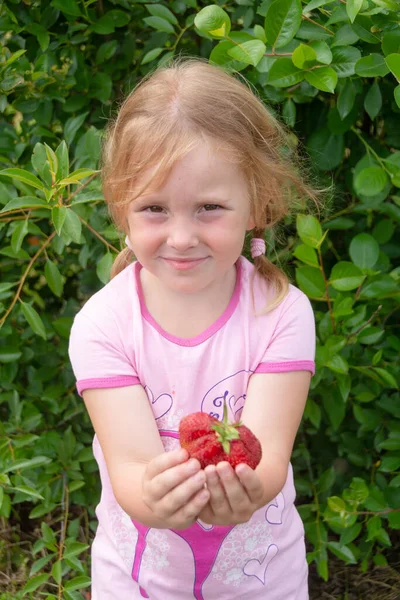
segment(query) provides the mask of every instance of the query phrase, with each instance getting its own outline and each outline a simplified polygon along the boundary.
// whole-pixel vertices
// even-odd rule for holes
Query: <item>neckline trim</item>
[[[235,262],[236,268],[236,280],[233,293],[227,307],[220,317],[204,331],[195,337],[189,338],[183,338],[170,334],[159,325],[148,311],[146,306],[139,273],[143,267],[137,260],[134,265],[136,285],[139,299],[142,317],[161,335],[166,339],[175,344],[188,347],[199,345],[211,337],[225,325],[234,312],[239,302],[242,280],[243,267],[241,257]]]

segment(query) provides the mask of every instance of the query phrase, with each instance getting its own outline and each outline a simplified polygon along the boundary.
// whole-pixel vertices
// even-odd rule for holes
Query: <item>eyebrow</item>
[[[195,199],[198,204],[202,204],[207,203],[213,204],[228,203],[230,198],[211,197],[207,197],[197,196]],[[152,193],[145,196],[142,196],[136,199],[137,202],[143,203],[148,204],[146,203],[159,202],[160,200],[160,196],[163,194],[157,193]],[[163,203],[167,203],[166,200],[163,200]]]

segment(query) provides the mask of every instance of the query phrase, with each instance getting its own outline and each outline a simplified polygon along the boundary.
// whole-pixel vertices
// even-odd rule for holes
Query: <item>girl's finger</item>
[[[248,507],[250,500],[246,490],[244,488],[230,464],[226,462],[222,462],[217,465],[217,470],[226,494],[231,510],[236,513]]]
[[[204,492],[204,496],[208,501],[209,495],[208,491],[204,489],[206,478],[204,471],[200,469],[200,471],[173,489],[162,498],[159,503],[160,509],[163,515],[168,518],[175,514],[187,505],[196,494]],[[196,503],[196,510],[198,508]]]
[[[149,479],[152,479],[161,473],[168,469],[184,462],[190,457],[188,453],[185,449],[182,448],[175,450],[161,454],[157,456],[149,462],[148,466],[146,470],[146,474]]]
[[[214,514],[225,514],[230,511],[230,507],[226,495],[225,491],[221,483],[215,465],[208,465],[205,470],[207,487],[210,494],[210,506]]]
[[[257,473],[247,465],[243,464],[237,466],[235,470],[238,478],[245,489],[252,503],[257,504],[262,501],[264,490],[263,485]]]
[[[199,461],[195,459],[191,459],[188,461],[183,462],[185,463],[173,466],[154,477],[148,484],[151,486],[151,494],[154,500],[160,500],[166,496],[166,495],[201,471]],[[205,477],[203,477],[203,478],[205,482]]]

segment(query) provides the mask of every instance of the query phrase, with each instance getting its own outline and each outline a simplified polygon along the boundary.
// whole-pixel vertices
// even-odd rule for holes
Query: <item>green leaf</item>
[[[31,163],[34,168],[48,187],[51,187],[53,180],[51,172],[45,145],[39,142],[35,144],[31,158]]]
[[[70,146],[74,139],[76,134],[84,122],[86,118],[89,113],[87,112],[82,114],[75,117],[71,117],[65,122],[64,129],[64,136],[66,144]]]
[[[355,73],[361,77],[370,77],[385,76],[389,71],[389,69],[382,54],[373,53],[368,56],[363,57],[358,60],[355,66]]]
[[[116,52],[118,48],[118,40],[111,40],[100,45],[96,53],[96,63],[101,64],[109,60],[113,57]]]
[[[295,66],[300,69],[307,68],[313,65],[317,58],[317,54],[315,50],[310,46],[304,44],[300,44],[293,52],[292,57],[292,61]]]
[[[308,47],[313,49],[316,53],[317,61],[324,64],[331,64],[333,56],[330,48],[326,42],[322,41],[315,40],[308,43]]]
[[[265,28],[268,44],[275,48],[280,48],[290,42],[296,34],[301,24],[302,16],[302,8],[300,0],[275,0],[268,9],[265,20]]]
[[[58,182],[60,186],[63,186],[80,182],[83,179],[90,176],[100,172],[92,169],[81,168],[74,171],[67,177],[63,179]]]
[[[358,537],[361,532],[362,528],[362,524],[358,522],[356,523],[350,527],[346,528],[341,534],[340,540],[340,544],[341,546],[346,545],[350,543]]]
[[[173,34],[175,31],[173,26],[170,22],[163,18],[156,16],[150,16],[152,17],[147,17],[142,20],[151,27],[159,31]]]
[[[59,560],[52,565],[51,573],[53,577],[57,584],[61,584],[62,574],[62,562],[63,561]]]
[[[362,233],[355,236],[350,243],[349,252],[351,259],[355,265],[361,269],[372,269],[376,263],[379,257],[379,246],[375,239],[370,235],[366,233]]]
[[[59,181],[59,180],[67,177],[69,172],[69,161],[68,148],[64,139],[57,148],[55,153],[57,157],[58,161],[58,167],[56,175],[56,180]]]
[[[113,262],[113,258],[110,252],[106,252],[102,258],[101,258],[97,264],[96,271],[98,277],[103,284],[107,284],[110,278],[110,273]]]
[[[325,6],[334,2],[336,0],[311,0],[308,4],[303,7],[303,14],[306,14],[310,12],[316,8],[323,6]]]
[[[386,383],[391,387],[398,389],[399,387],[397,382],[393,375],[390,373],[385,369],[379,367],[375,367],[375,369],[374,369],[385,382]]]
[[[154,48],[146,53],[143,58],[141,62],[142,65],[150,62],[155,59],[163,52],[164,48]]]
[[[11,246],[14,252],[18,253],[22,245],[23,241],[25,237],[28,232],[28,219],[24,219],[24,220],[19,222],[16,226],[12,235],[11,240]]]
[[[90,577],[84,576],[78,576],[66,582],[64,586],[64,589],[69,591],[74,590],[80,589],[84,587],[88,587],[91,583],[91,581]]]
[[[400,85],[398,85],[394,90],[394,97],[397,105],[400,109]]]
[[[34,175],[28,171],[22,169],[16,168],[8,168],[0,171],[0,175],[1,175],[15,179],[44,192],[45,187],[41,181]]]
[[[35,591],[38,588],[45,583],[46,583],[49,577],[49,574],[45,573],[42,574],[34,577],[27,582],[22,591],[23,595],[26,595],[27,593]]]
[[[364,107],[366,111],[372,120],[377,116],[382,106],[382,97],[379,86],[376,79],[368,91],[364,100]]]
[[[318,89],[322,91],[333,93],[337,84],[338,76],[335,70],[330,67],[319,67],[309,71],[306,71],[305,76],[306,81]]]
[[[321,170],[326,170],[333,169],[341,163],[344,151],[344,141],[343,134],[334,134],[326,127],[315,131],[310,136],[308,140],[308,150],[312,160],[317,168]]]
[[[351,79],[347,79],[339,94],[337,102],[337,109],[342,120],[350,113],[353,107],[356,94],[355,88],[353,83]]]
[[[291,98],[289,98],[283,103],[282,110],[282,115],[285,121],[290,127],[294,127],[296,122],[296,105]]]
[[[332,49],[332,53],[333,57],[331,67],[337,72],[338,78],[346,78],[354,75],[355,71],[355,67],[360,59],[361,55],[360,51],[356,48],[349,46],[343,47],[336,47]]]
[[[336,542],[327,542],[327,548],[335,555],[342,560],[347,564],[356,564],[357,561],[352,551],[347,546],[343,546]]]
[[[384,330],[377,327],[368,326],[359,333],[357,337],[359,342],[366,345],[371,344],[376,344],[383,335],[384,334]]]
[[[336,32],[332,41],[331,46],[332,48],[340,46],[350,46],[355,43],[359,40],[359,36],[355,33],[350,24],[346,23],[340,27]]]
[[[28,486],[24,485],[20,484],[22,485],[10,487],[12,490],[23,493],[24,494],[37,499],[44,500],[43,496],[40,494],[34,489]]]
[[[344,501],[339,497],[335,496],[334,496],[327,498],[327,503],[329,507],[333,512],[337,512],[339,513],[346,510],[346,506]]]
[[[41,525],[42,536],[45,543],[48,544],[55,544],[57,540],[56,541],[56,536],[54,532],[51,527],[46,524],[48,523],[42,522]]]
[[[40,336],[45,340],[47,340],[46,330],[42,321],[39,315],[35,309],[31,305],[24,302],[20,300],[21,306],[22,311],[28,323],[34,332]]]
[[[203,8],[196,16],[194,20],[194,24],[200,32],[207,34],[214,38],[219,39],[225,38],[229,35],[231,27],[230,17],[222,8],[216,5],[211,5]]]
[[[72,542],[66,544],[66,547],[63,555],[64,559],[70,558],[78,555],[87,550],[90,546],[86,544],[78,542]]]
[[[372,31],[374,24],[371,18],[364,16],[358,15],[355,20],[351,25],[351,27],[361,40],[371,44],[376,45],[380,43],[380,37],[372,33]]]
[[[29,577],[32,577],[36,573],[41,570],[43,570],[43,567],[54,558],[54,554],[49,554],[45,556],[44,556],[37,560],[33,563],[30,570]]]
[[[389,454],[389,453],[383,458],[379,467],[379,471],[385,472],[389,472],[388,473],[397,471],[400,467],[400,453],[394,454]]]
[[[165,6],[160,4],[146,4],[147,9],[151,15],[160,17],[168,21],[174,25],[178,25],[178,21],[174,14]]]
[[[400,513],[398,512],[392,512],[387,515],[389,526],[392,529],[400,529]]]
[[[311,266],[319,267],[318,258],[317,254],[314,248],[311,247],[304,244],[301,244],[295,248],[294,252],[294,256],[303,262]]]
[[[325,363],[327,367],[336,373],[344,375],[348,373],[348,365],[345,359],[341,355],[337,354],[328,359]],[[334,400],[334,405],[329,412],[335,411],[340,405],[335,404],[337,400]],[[344,412],[343,415],[344,417]]]
[[[400,32],[399,27],[390,31],[385,32],[382,41],[382,49],[385,56],[395,53],[400,53]]]
[[[60,235],[64,224],[67,212],[67,208],[63,207],[55,206],[52,210],[52,218],[53,224],[56,230],[58,235]]]
[[[304,72],[296,68],[290,58],[282,57],[276,60],[271,67],[268,76],[268,84],[275,87],[288,87],[298,83],[304,79]]]
[[[4,347],[0,347],[0,363],[10,363],[19,360],[19,359],[22,355],[22,353],[9,346],[2,346]]]
[[[52,0],[51,5],[56,8],[60,10],[64,13],[68,15],[77,16],[81,16],[81,12],[78,3],[74,0]]]
[[[52,461],[50,458],[43,456],[36,456],[35,458],[29,459],[22,458],[15,461],[10,465],[6,466],[2,471],[3,473],[7,473],[11,471],[15,471],[19,470],[20,471],[27,468],[31,469],[35,469],[39,466],[43,466],[48,464]]]
[[[54,262],[47,260],[45,266],[44,272],[46,280],[49,286],[52,291],[57,297],[61,297],[63,289],[63,283],[61,274],[58,268]]]
[[[6,212],[23,208],[45,208],[50,209],[50,207],[46,201],[42,199],[31,196],[23,196],[14,199],[7,203],[5,207],[0,211],[0,214]]]
[[[349,291],[359,287],[360,284],[364,281],[365,277],[360,269],[351,262],[344,261],[340,261],[333,266],[329,282],[332,287],[339,291]]]
[[[311,215],[306,215],[298,214],[297,216],[296,225],[299,236],[304,243],[305,244],[313,248],[317,248],[321,245],[323,238],[323,234],[321,226],[317,219]]]
[[[386,55],[385,61],[390,70],[400,84],[400,53],[394,53],[387,56]]]
[[[241,62],[255,66],[257,65],[263,56],[266,50],[266,46],[262,41],[258,40],[252,40],[241,43],[237,46],[235,46],[227,51],[228,55],[237,60]]]
[[[325,296],[325,283],[322,275],[320,270],[309,266],[303,266],[296,268],[296,280],[298,285],[302,291],[312,298],[320,298]]]
[[[360,171],[355,175],[354,182],[354,187],[357,194],[361,194],[368,197],[373,196],[381,192],[386,186],[388,179],[387,175],[383,168],[379,166],[371,166]]]
[[[361,9],[363,4],[363,0],[347,0],[346,3],[346,10],[350,20],[352,24],[353,23],[357,15]]]
[[[66,211],[65,218],[62,229],[62,233],[70,238],[77,243],[79,243],[81,238],[82,224],[78,216],[71,208],[67,208]]]

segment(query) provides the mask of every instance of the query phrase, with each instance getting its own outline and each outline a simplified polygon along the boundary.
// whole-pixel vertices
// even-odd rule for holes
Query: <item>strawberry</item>
[[[222,461],[228,461],[233,468],[240,463],[244,463],[255,469],[261,460],[262,450],[260,442],[250,429],[241,423],[229,423],[226,403],[222,422],[204,412],[198,412],[190,414],[182,418],[179,427],[179,435],[180,445],[189,452],[190,457],[198,459],[203,470],[209,464],[216,464]]]

